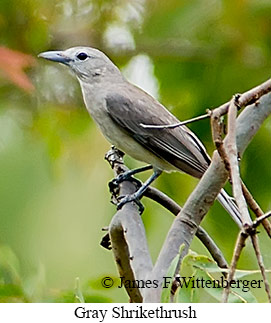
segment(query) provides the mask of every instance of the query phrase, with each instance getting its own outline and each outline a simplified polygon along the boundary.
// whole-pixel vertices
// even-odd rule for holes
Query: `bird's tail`
[[[240,228],[242,228],[242,225],[241,216],[237,206],[233,198],[228,195],[224,189],[222,189],[220,193],[217,198],[217,199],[224,208],[231,216]]]

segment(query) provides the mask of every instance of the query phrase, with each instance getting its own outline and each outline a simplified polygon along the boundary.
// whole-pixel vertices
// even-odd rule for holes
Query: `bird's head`
[[[114,79],[121,76],[120,72],[110,59],[102,52],[94,48],[86,47],[75,47],[62,51],[50,51],[44,52],[39,54],[38,57],[44,58],[48,60],[64,64],[70,67],[70,68],[76,75],[80,81],[93,83],[92,82],[96,81],[100,82],[101,79],[105,79],[114,77]]]

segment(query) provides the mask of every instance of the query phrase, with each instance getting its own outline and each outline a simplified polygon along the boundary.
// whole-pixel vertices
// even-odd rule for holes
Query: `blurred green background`
[[[101,228],[108,225],[116,208],[111,204],[107,184],[114,174],[104,159],[104,155],[110,146],[101,135],[85,110],[77,80],[66,67],[36,59],[39,52],[81,45],[96,47],[103,51],[120,67],[127,78],[156,97],[181,120],[203,114],[207,108],[215,107],[229,100],[233,94],[250,89],[270,77],[271,63],[271,2],[267,0],[205,0],[169,0],[165,1],[145,0],[92,0],[1,0],[0,5],[0,244],[0,302],[28,301],[33,302],[74,301],[75,279],[79,276],[81,289],[87,302],[128,302],[125,290],[116,288],[107,289],[101,288],[100,281],[103,276],[118,277],[111,252],[102,248],[99,243],[103,235]],[[245,153],[241,166],[244,181],[264,210],[271,209],[271,167],[270,120],[267,120]],[[203,226],[215,240],[230,262],[238,229],[225,211],[216,203],[203,222]],[[143,216],[152,257],[155,261],[173,218],[171,214],[153,202],[143,199],[146,208]],[[155,185],[182,205],[197,183],[195,179],[183,174],[162,175]],[[209,120],[194,123],[190,126],[202,140],[211,155],[214,148],[211,140]],[[257,269],[254,254],[249,242],[237,267],[244,269]],[[271,267],[270,241],[260,227],[260,241],[266,266]],[[191,248],[201,254],[209,254],[195,237]],[[257,291],[257,301],[265,302],[266,297],[263,291]],[[128,167],[137,167],[139,163],[126,157]],[[145,180],[147,173],[140,178]]]

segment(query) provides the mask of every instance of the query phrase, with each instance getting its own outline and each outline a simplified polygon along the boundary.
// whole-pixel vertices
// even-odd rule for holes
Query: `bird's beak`
[[[51,61],[52,61],[61,63],[66,65],[70,65],[69,64],[72,59],[67,56],[62,52],[64,51],[48,51],[46,52],[41,53],[37,56]]]

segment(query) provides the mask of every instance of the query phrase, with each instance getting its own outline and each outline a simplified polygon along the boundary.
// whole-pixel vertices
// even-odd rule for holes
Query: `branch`
[[[126,203],[114,216],[109,227],[109,233],[111,241],[113,253],[117,264],[120,275],[130,282],[137,280],[146,280],[146,276],[152,269],[152,262],[148,248],[144,226],[141,218],[139,215],[137,206],[133,203]],[[106,159],[114,170],[116,175],[126,170],[122,159],[123,155],[117,149],[113,148],[106,155]],[[137,186],[133,183],[129,181],[124,181],[119,186],[120,191],[119,192],[120,196],[134,193],[137,189]],[[138,288],[130,288],[125,286],[126,290],[130,297],[132,302],[142,302],[142,293],[145,291]]]
[[[221,251],[217,246],[210,236],[208,234],[203,228],[199,226],[198,231],[197,229],[196,235],[201,241],[205,246],[210,253],[213,258],[217,263],[220,268],[228,268],[228,264]]]
[[[176,216],[181,210],[181,207],[172,199],[164,193],[157,189],[151,186],[149,186],[146,191],[145,190],[144,196],[149,198],[158,203],[164,207]]]
[[[224,147],[222,136],[223,123],[221,121],[221,116],[226,112],[225,107],[229,107],[226,103],[222,106],[212,111],[211,116],[211,126],[213,141],[215,145],[220,156],[224,162],[226,170],[230,171],[230,162],[228,156]],[[243,182],[242,183],[242,191],[247,203],[253,212],[255,213],[256,217],[260,217],[263,213],[263,212]],[[247,98],[248,93],[252,93],[253,97],[256,98],[259,96],[254,92],[259,89],[261,93],[269,89],[269,80],[258,87],[247,92],[245,95]],[[271,224],[266,218],[262,223],[269,237],[271,237]],[[240,97],[239,95],[238,100],[237,108],[241,108],[239,101]],[[246,104],[247,100],[243,100],[241,97],[241,103]],[[240,123],[240,118],[239,121]]]
[[[224,164],[217,152],[214,152],[213,159],[211,164],[203,176],[195,189],[189,197],[182,210],[175,219],[169,231],[156,263],[150,276],[153,279],[157,279],[160,283],[160,288],[152,289],[147,290],[144,302],[160,302],[161,285],[162,279],[166,274],[171,262],[178,253],[180,245],[185,244],[187,251],[200,223],[228,178],[228,173],[225,169]],[[236,137],[239,154],[242,154],[253,137],[256,133],[263,122],[271,112],[271,95],[269,94],[261,98],[259,102],[247,107],[240,115],[237,120],[237,130]],[[240,104],[245,105],[244,102],[251,102],[267,91],[271,91],[271,82],[267,81],[260,86],[252,90],[241,96],[239,100]],[[228,103],[217,109],[228,109]],[[227,143],[227,135],[224,142]],[[259,90],[258,94],[255,89]]]
[[[240,95],[238,102],[241,107],[245,107],[252,104],[257,103],[258,100],[263,96],[271,91],[271,79],[268,79],[268,80],[258,86],[255,87]],[[214,111],[222,116],[223,115],[227,114],[230,105],[230,101],[227,102],[214,110],[212,111]]]
[[[196,235],[206,248],[209,252],[212,257],[217,263],[220,268],[228,268],[228,265],[221,251],[213,240],[203,228],[199,227],[196,233]],[[149,198],[163,206],[172,213],[176,216],[181,210],[181,207],[172,199],[162,192],[155,188],[150,186],[145,192],[144,196]],[[118,237],[120,235],[119,239],[122,239],[123,231],[121,226],[118,222],[119,218],[117,213],[117,219],[111,221],[111,232],[114,226],[116,233],[116,240]],[[112,249],[109,234],[106,234],[102,240],[101,245],[107,249]],[[124,248],[120,254],[114,256],[121,260],[123,257],[125,262],[129,257],[129,253],[126,252],[127,248]],[[120,268],[121,274],[119,275],[125,277],[128,275],[129,277],[129,272],[126,273],[124,272],[125,268]],[[116,241],[118,245],[125,244],[125,241],[120,242]],[[124,267],[129,267],[129,263],[126,263]],[[109,227],[103,229],[104,231],[108,231]],[[115,222],[117,223],[117,227],[115,229]],[[112,244],[116,244],[115,240]]]
[[[199,227],[196,233],[197,238],[200,240],[207,249],[220,268],[228,268],[228,265],[221,251],[218,247],[213,240],[203,228],[199,226]],[[176,216],[181,210],[181,207],[173,200],[165,194],[160,191],[157,189],[150,186],[146,191],[144,195],[145,196],[155,201],[163,206]]]
[[[178,254],[180,245],[184,244],[186,249],[182,256],[183,257],[187,250],[193,237],[198,230],[198,226],[227,179],[227,172],[219,156],[215,151],[212,163],[194,191],[190,196],[183,209],[177,216],[173,223],[153,270],[147,245],[144,228],[138,213],[137,209],[133,203],[129,203],[123,207],[122,211],[118,211],[110,226],[110,234],[112,241],[113,249],[120,273],[124,272],[127,277],[146,280],[149,276],[151,280],[158,279],[159,283],[166,272],[173,258]],[[238,118],[237,144],[240,154],[244,151],[249,142],[257,131],[264,120],[271,112],[271,97],[268,95],[261,99],[260,103],[256,102],[253,106],[247,107]],[[144,301],[160,301],[160,288],[154,290],[148,289],[140,293],[139,289],[127,290],[130,296],[132,301],[142,300],[142,294]],[[240,97],[240,101],[247,102],[243,104],[257,100],[260,93],[265,93],[270,86],[269,81]],[[137,189],[133,183],[123,182],[120,186],[120,195],[125,195],[133,192]],[[172,212],[176,207],[175,202],[168,200],[164,201],[162,192],[158,197],[156,194],[156,199],[162,201]],[[125,170],[123,163],[113,162],[112,166],[117,174]],[[142,249],[137,248],[138,241],[142,241],[144,254],[142,256]],[[214,111],[221,109],[222,113],[226,111],[226,105],[224,105]],[[132,220],[139,220],[139,226]],[[132,234],[136,226],[135,235],[128,236]],[[259,94],[255,93],[255,89],[259,89]],[[127,188],[127,184],[133,185]]]
[[[160,283],[160,287],[152,290],[150,289],[146,292],[146,296],[143,302],[160,302],[161,283],[164,276],[166,276],[168,269],[172,261],[179,252],[179,248],[182,244],[186,245],[183,254],[187,253],[188,249],[201,221],[215,199],[227,179],[227,173],[224,168],[224,165],[216,152],[214,155],[213,161],[192,193],[187,200],[181,212],[176,217],[168,233],[150,277],[159,281]]]
[[[239,209],[242,221],[243,226],[247,226],[252,224],[252,221],[250,217],[245,199],[242,190],[241,180],[240,175],[238,159],[238,154],[236,142],[236,125],[237,109],[237,105],[240,98],[234,95],[229,106],[228,117],[228,128],[227,143],[225,144],[225,148],[227,155],[230,168],[231,179],[233,188],[233,194],[236,202]]]
[[[214,113],[217,115],[221,116],[227,114],[230,105],[230,101],[229,101],[218,108],[212,111],[208,109],[206,114],[183,121],[173,124],[169,124],[163,125],[159,124],[146,124],[140,123],[140,126],[147,129],[161,129],[174,128],[182,126],[187,124],[190,123],[208,118]],[[271,81],[270,79],[258,86],[242,94],[242,98],[241,105],[242,107],[245,106],[255,103],[262,96],[270,92],[271,90]]]
[[[112,247],[113,252],[115,259],[116,264],[117,264],[120,277],[123,277],[130,282],[135,281],[135,273],[132,267],[131,261],[133,258],[129,249],[128,240],[130,239],[125,236],[125,233],[130,232],[130,230],[124,228],[122,221],[123,212],[119,211],[113,218],[110,224],[109,231],[110,229],[110,236]],[[130,297],[130,301],[138,303],[142,301],[142,296],[140,292],[139,288],[130,288],[125,286],[127,292]],[[137,212],[130,204],[126,206],[133,212],[136,211],[134,215],[138,216]],[[138,245],[134,242],[134,246]]]
[[[220,155],[224,161],[225,165],[229,172],[233,187],[233,194],[239,209],[244,230],[239,236],[234,252],[229,272],[227,287],[224,289],[222,301],[227,303],[230,290],[230,284],[234,276],[239,258],[244,247],[246,238],[250,236],[263,279],[265,286],[265,288],[269,301],[271,300],[270,287],[265,272],[263,261],[258,242],[258,238],[256,235],[255,226],[250,217],[247,206],[246,201],[249,200],[250,204],[257,211],[257,215],[260,216],[261,220],[266,222],[267,218],[261,218],[263,213],[258,206],[241,180],[239,168],[237,147],[236,142],[236,127],[237,107],[240,106],[238,101],[240,96],[233,96],[233,97],[230,103],[228,114],[228,129],[227,144]],[[246,197],[245,199],[244,193],[246,193]],[[267,227],[265,222],[265,229]],[[226,155],[223,155],[225,151]]]
[[[242,190],[247,203],[256,216],[258,221],[259,221],[258,224],[262,223],[262,224],[266,231],[269,237],[271,237],[271,225],[267,218],[270,216],[266,216],[251,194],[248,189],[242,181]],[[263,219],[262,216],[265,216]]]
[[[268,217],[271,217],[271,213],[270,211],[266,213],[261,216],[255,220],[254,219],[253,226],[255,228],[262,222],[266,220],[267,220]]]
[[[267,293],[268,301],[271,302],[271,296],[270,287],[267,279],[264,265],[260,249],[259,244],[258,238],[256,234],[252,234],[251,237],[252,242],[253,246],[256,256],[258,263],[263,279],[266,293]]]
[[[137,279],[143,279],[147,272],[151,272],[152,265],[147,269],[145,265],[143,274],[139,272],[142,268],[142,261],[143,263],[150,257],[145,244],[146,256],[141,262],[137,253],[142,253],[141,246],[138,250],[138,241],[145,241],[144,237],[141,236],[145,234],[142,224],[141,218],[133,204],[129,203],[130,209],[127,208],[124,213],[124,207],[116,213],[111,222],[110,227],[105,229],[105,230],[110,232],[110,237],[108,233],[104,236],[101,244],[108,249],[110,249],[110,242],[111,242],[114,255],[118,268],[120,276],[121,277],[130,282],[135,281],[136,277],[140,277]],[[202,242],[210,253],[213,258],[217,263],[219,267],[224,268],[228,267],[227,263],[222,253],[215,243],[205,230],[201,228],[199,228],[196,235]],[[150,186],[145,193],[145,196],[157,202],[166,208],[175,215],[176,215],[180,212],[181,208],[176,202],[160,191]],[[114,170],[116,175],[128,170],[128,168],[123,164],[122,155],[123,154],[113,147],[106,155],[106,159]],[[128,294],[133,302],[142,302],[142,296],[138,288],[126,288]],[[119,194],[128,194],[136,189],[136,187],[127,187],[128,181],[122,184]]]
[[[265,269],[260,249],[258,239],[255,228],[259,225],[259,221],[263,220],[267,217],[271,215],[271,211],[255,221],[252,226],[249,226],[244,230],[239,233],[238,238],[236,242],[232,260],[229,271],[227,279],[228,283],[226,287],[223,291],[222,302],[226,303],[228,300],[230,289],[231,284],[230,283],[234,278],[234,274],[236,270],[237,264],[240,257],[242,251],[245,246],[246,239],[250,236],[255,253],[257,260],[263,279],[266,293],[267,293],[268,301],[271,302],[271,296],[270,287],[266,276]]]
[[[221,119],[222,114],[220,113],[224,112],[218,108],[214,110],[213,110],[211,114],[211,126],[212,138],[216,148],[218,152],[225,165],[225,168],[228,172],[230,169],[230,165],[226,151],[224,147],[223,139],[222,135],[223,131],[223,125],[224,125]]]
[[[237,264],[238,261],[240,257],[242,251],[245,246],[245,242],[248,236],[248,234],[243,231],[240,231],[236,242],[232,260],[229,271],[227,280],[230,282],[233,280]],[[226,288],[224,288],[222,298],[222,302],[225,303],[228,301],[228,297],[230,292],[230,284],[227,284]]]

